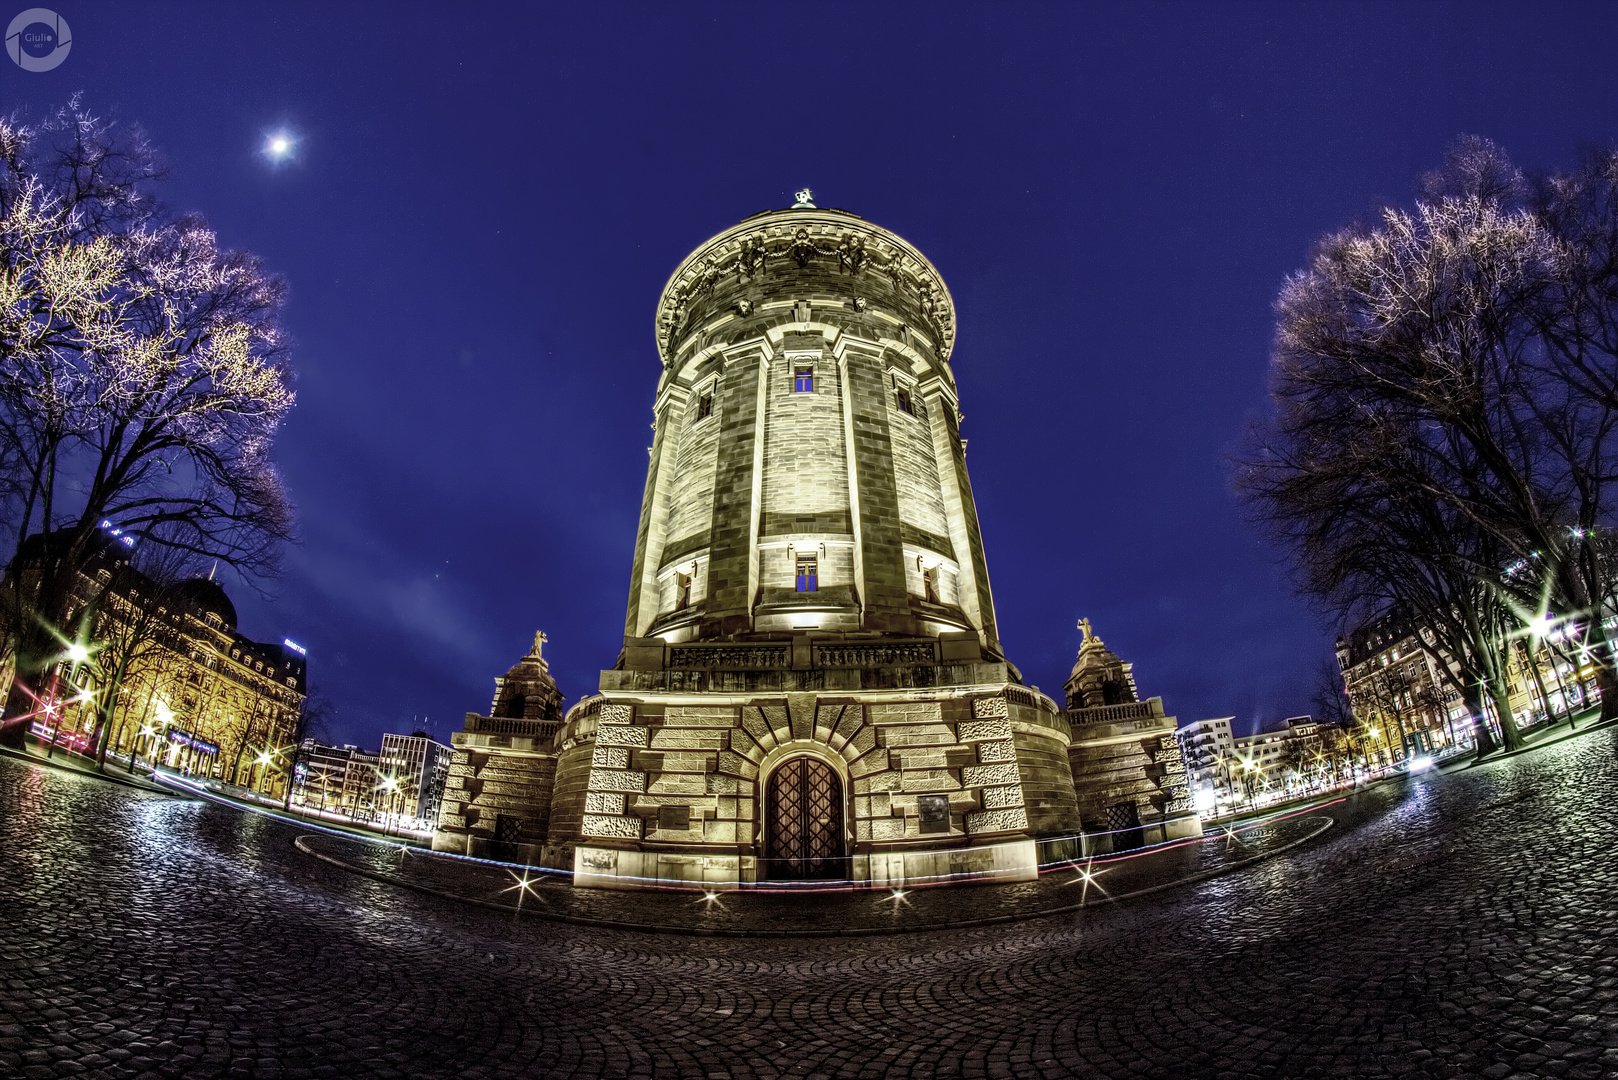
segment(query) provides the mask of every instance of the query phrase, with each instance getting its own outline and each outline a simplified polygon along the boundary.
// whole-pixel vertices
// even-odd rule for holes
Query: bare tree
[[[274,433],[293,402],[279,317],[286,290],[250,253],[223,251],[201,218],[165,213],[146,189],[158,172],[145,141],[85,112],[76,102],[38,124],[0,120],[0,505],[13,540],[9,625],[18,679],[0,722],[0,741],[20,742],[30,686],[51,672],[65,644],[61,621],[105,521],[143,542],[212,558],[251,576],[274,572],[278,545],[292,534],[292,510],[269,454]]]
[[[1294,552],[1305,588],[1338,614],[1377,615],[1401,604],[1424,620],[1462,671],[1461,691],[1475,717],[1484,699],[1493,706],[1508,747],[1521,743],[1506,703],[1506,646],[1551,618],[1576,618],[1588,627],[1605,716],[1618,715],[1618,680],[1604,626],[1613,602],[1612,561],[1602,557],[1611,520],[1614,435],[1618,428],[1618,155],[1597,156],[1577,174],[1529,182],[1494,145],[1464,138],[1426,183],[1414,211],[1386,210],[1378,221],[1342,231],[1322,241],[1309,267],[1289,280],[1279,299],[1273,421],[1256,426],[1243,463],[1242,486],[1261,517]]]

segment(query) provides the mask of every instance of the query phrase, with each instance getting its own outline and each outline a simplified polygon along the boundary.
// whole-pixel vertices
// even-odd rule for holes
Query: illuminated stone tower
[[[991,589],[959,429],[958,395],[948,360],[954,341],[954,307],[942,278],[922,254],[898,236],[846,212],[814,208],[804,198],[791,209],[756,215],[703,244],[680,264],[661,294],[656,328],[663,369],[654,405],[655,429],[625,623],[630,642],[656,637],[668,643],[759,639],[806,633],[975,641],[985,655],[999,657]]]
[[[630,586],[623,651],[595,694],[570,709],[549,747],[557,763],[544,845],[549,859],[571,852],[576,884],[621,886],[674,881],[723,888],[760,881],[844,880],[880,885],[944,878],[1033,877],[1041,838],[1074,833],[1079,824],[1068,758],[1069,729],[1059,706],[1022,681],[1001,653],[949,359],[956,335],[953,303],[938,271],[907,241],[848,212],[816,208],[805,191],[791,208],[756,215],[708,240],[679,265],[660,297],[655,331],[662,367],[653,406],[655,428]]]

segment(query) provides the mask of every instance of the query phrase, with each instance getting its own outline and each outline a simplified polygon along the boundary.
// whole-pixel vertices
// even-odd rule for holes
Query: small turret
[[[1109,649],[1094,631],[1089,620],[1085,617],[1077,623],[1084,636],[1072,671],[1065,685],[1068,709],[1079,709],[1140,701],[1132,672],[1132,664],[1126,663]]]

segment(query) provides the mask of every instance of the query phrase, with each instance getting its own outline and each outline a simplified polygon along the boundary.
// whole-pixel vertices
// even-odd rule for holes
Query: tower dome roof
[[[897,234],[848,211],[806,204],[800,191],[800,202],[790,207],[756,213],[703,242],[678,265],[661,292],[656,318],[656,341],[665,366],[673,366],[685,332],[692,324],[692,311],[704,298],[776,271],[808,270],[816,262],[857,279],[862,274],[880,274],[897,290],[908,294],[927,333],[933,338],[939,360],[948,360],[956,333],[954,302],[939,271],[915,246]]]
[[[238,624],[238,616],[233,604],[220,584],[208,578],[193,578],[176,584],[174,591],[179,596],[195,605],[205,613],[211,612],[219,615],[226,627],[234,630]]]

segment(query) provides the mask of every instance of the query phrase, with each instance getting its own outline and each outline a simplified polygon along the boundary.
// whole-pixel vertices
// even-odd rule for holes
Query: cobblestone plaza
[[[1485,766],[1384,785],[1328,810],[1338,822],[1317,841],[1222,877],[1080,912],[976,929],[843,939],[711,938],[606,930],[501,914],[349,874],[297,851],[298,827],[211,803],[167,798],[0,759],[0,888],[5,924],[0,946],[0,1074],[26,1076],[404,1076],[935,1077],[939,1076],[1258,1077],[1365,1076],[1597,1077],[1618,1075],[1618,860],[1613,859],[1616,733],[1609,728]],[[1002,885],[950,890],[958,915],[993,908]]]

